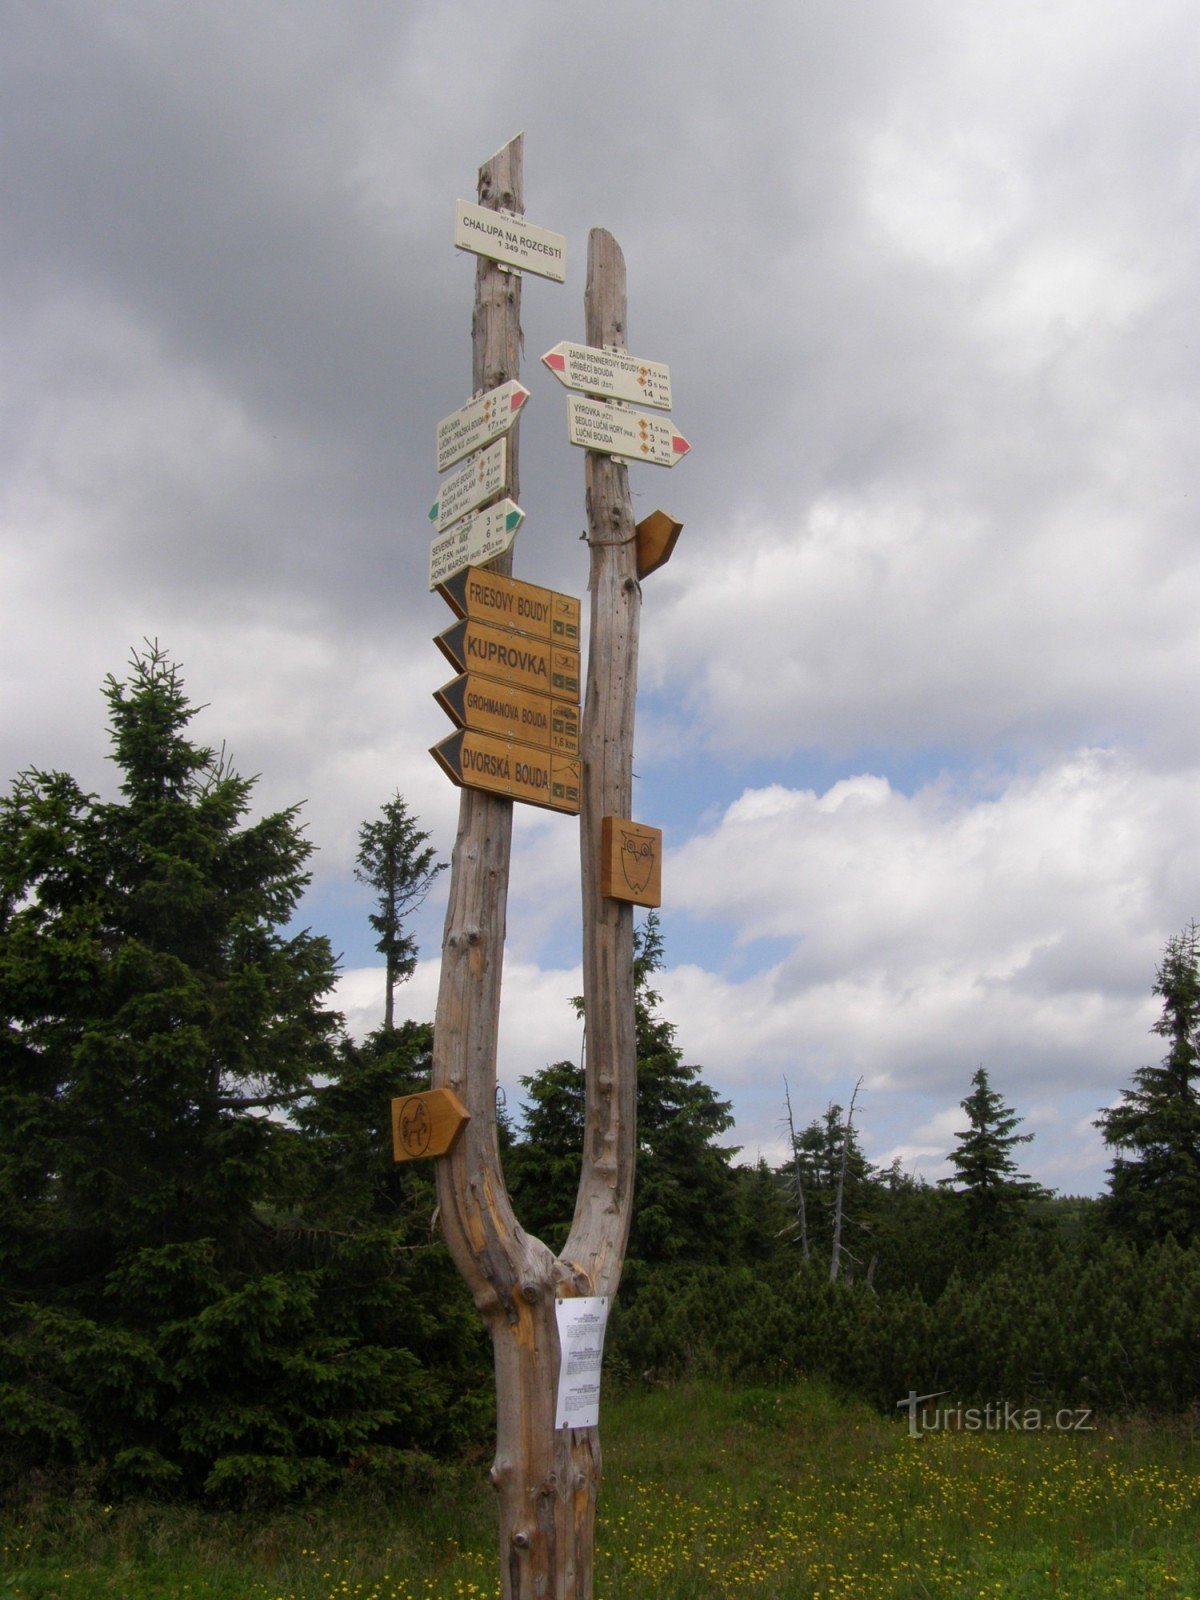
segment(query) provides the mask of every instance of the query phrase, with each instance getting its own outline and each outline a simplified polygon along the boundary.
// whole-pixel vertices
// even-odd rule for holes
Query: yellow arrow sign
[[[457,671],[474,672],[561,699],[580,700],[580,655],[578,649],[472,620],[465,620],[454,624],[435,638],[435,642]]]
[[[577,598],[472,566],[452,576],[438,586],[439,592],[459,617],[501,626],[578,649],[580,642],[580,602]]]
[[[581,781],[578,758],[469,730],[460,730],[432,747],[431,753],[448,776],[459,786],[475,788],[563,812],[578,814],[580,807]]]
[[[495,680],[464,673],[436,691],[434,697],[458,726],[578,757],[580,708],[574,701],[556,699]]]

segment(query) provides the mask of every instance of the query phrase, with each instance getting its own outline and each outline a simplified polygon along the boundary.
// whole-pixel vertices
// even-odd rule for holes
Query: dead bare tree
[[[836,1282],[839,1276],[843,1246],[841,1241],[843,1225],[845,1180],[851,1141],[853,1121],[857,1097],[862,1081],[861,1075],[856,1083],[842,1128],[842,1147],[835,1195],[830,1270],[830,1282]]]
[[[795,1128],[788,1081],[785,1076],[784,1082],[786,1117],[791,1155],[791,1172],[788,1182],[796,1209],[796,1220],[803,1258],[807,1262],[810,1258],[810,1252],[803,1168]]]

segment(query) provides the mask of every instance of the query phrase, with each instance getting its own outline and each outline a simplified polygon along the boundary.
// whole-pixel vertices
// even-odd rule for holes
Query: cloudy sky
[[[567,283],[525,280],[520,577],[579,594],[586,583],[582,453],[567,443],[565,393],[537,358],[561,339],[581,340],[588,228],[608,227],[628,261],[630,350],[671,366],[675,421],[694,448],[678,468],[631,467],[635,511],[664,507],[686,524],[673,562],[645,582],[634,816],[665,829],[663,1001],[685,1053],[734,1104],[745,1156],[779,1154],[784,1077],[803,1122],[865,1081],[859,1104],[867,1153],[938,1177],[977,1065],[1025,1119],[1027,1170],[1065,1192],[1097,1191],[1107,1163],[1090,1118],[1160,1052],[1151,986],[1164,941],[1200,912],[1200,563],[1196,535],[1200,21],[1193,0],[823,0],[714,4],[307,0],[0,0],[1,778],[35,764],[111,789],[100,682],[150,636],[182,663],[203,738],[227,745],[264,809],[300,802],[318,854],[305,918],[343,951],[342,1003],[357,1030],[380,1020],[383,987],[352,866],[358,826],[398,789],[448,858],[459,797],[426,752],[450,727],[430,696],[449,674],[431,639],[451,618],[426,584],[436,422],[469,398],[473,258],[452,248],[454,200],[473,197],[479,163],[523,129],[527,218],[568,236]],[[574,820],[518,806],[505,977],[502,1077],[578,1052],[578,846]],[[399,1008],[421,1018],[433,1011],[444,894],[422,914],[423,961]]]

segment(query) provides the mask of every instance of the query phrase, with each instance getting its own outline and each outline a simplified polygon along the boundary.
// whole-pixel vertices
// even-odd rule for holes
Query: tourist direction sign
[[[436,432],[437,471],[442,472],[459,460],[508,431],[513,425],[530,392],[515,380],[509,380],[468,403],[439,423]]]
[[[579,813],[581,788],[579,759],[469,730],[459,730],[433,746],[430,752],[453,782],[563,812]]]
[[[499,627],[464,619],[436,636],[435,642],[456,670],[474,672],[544,694],[577,701],[580,693],[580,655],[578,650]]]
[[[625,407],[572,394],[567,396],[570,443],[602,453],[641,460],[672,468],[691,449],[688,441],[667,421]]]
[[[579,748],[579,707],[576,701],[559,699],[473,674],[463,674],[436,690],[434,698],[457,725],[576,756]]]
[[[609,398],[641,403],[665,410],[671,409],[670,375],[667,366],[633,357],[625,353],[562,341],[542,357],[543,362],[566,387]]]
[[[459,200],[456,204],[454,243],[456,247],[484,256],[508,266],[530,271],[558,282],[565,282],[566,236],[529,223],[522,217]]]
[[[505,498],[466,521],[461,521],[433,540],[430,548],[429,589],[435,590],[465,568],[483,565],[511,549],[525,514],[511,498]]]
[[[495,573],[468,568],[439,586],[439,591],[458,616],[494,623],[540,638],[560,642],[577,649],[580,643],[580,601],[576,598]]]
[[[508,464],[507,441],[503,437],[473,457],[441,483],[438,498],[430,508],[429,517],[440,533],[459,519],[508,487]]]

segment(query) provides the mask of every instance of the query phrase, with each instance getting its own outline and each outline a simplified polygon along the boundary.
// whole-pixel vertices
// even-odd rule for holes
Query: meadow
[[[607,1395],[600,1424],[606,1465],[597,1535],[597,1600],[716,1600],[726,1596],[786,1600],[983,1600],[987,1597],[1200,1600],[1200,1427],[1110,1419],[1089,1432],[934,1432],[912,1439],[903,1412],[888,1418],[813,1383],[776,1391],[697,1383]],[[400,1494],[365,1488],[284,1510],[239,1514],[148,1502],[108,1505],[88,1499],[30,1496],[0,1524],[0,1600],[150,1600],[490,1600],[498,1591],[494,1511],[482,1457]]]

